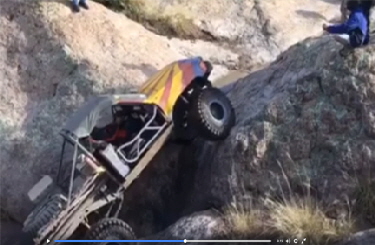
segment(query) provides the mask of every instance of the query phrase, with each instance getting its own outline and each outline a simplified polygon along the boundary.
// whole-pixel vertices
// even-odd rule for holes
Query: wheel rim
[[[210,104],[210,108],[211,114],[215,120],[216,120],[220,121],[224,119],[225,115],[225,111],[222,105],[216,102],[213,102]]]
[[[226,112],[225,108],[220,101],[215,100],[205,106],[207,113],[209,113],[211,116],[213,125],[214,125],[217,127],[221,127],[224,123],[226,119],[227,115],[227,110]]]

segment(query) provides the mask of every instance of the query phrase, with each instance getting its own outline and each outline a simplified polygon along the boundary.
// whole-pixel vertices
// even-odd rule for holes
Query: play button
[[[48,240],[47,238],[47,245],[50,241],[49,238]]]

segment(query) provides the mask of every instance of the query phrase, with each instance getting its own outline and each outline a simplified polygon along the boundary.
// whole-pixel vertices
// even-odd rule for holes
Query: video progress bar
[[[193,242],[197,243],[202,242],[212,242],[219,243],[217,242],[230,243],[256,243],[254,242],[261,243],[271,243],[271,240],[189,240],[186,239],[182,240],[55,240],[55,242],[66,243],[82,243],[109,242],[118,242],[116,243],[125,242],[181,242],[186,243]]]

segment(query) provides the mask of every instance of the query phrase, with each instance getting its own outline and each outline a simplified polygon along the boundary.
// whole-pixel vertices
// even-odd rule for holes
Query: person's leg
[[[79,0],[79,3],[83,8],[88,9],[89,9],[88,4],[87,6],[87,1],[85,0]]]
[[[340,34],[338,35],[333,35],[333,38],[338,42],[344,45],[344,47],[350,47],[350,36],[347,34]]]
[[[79,12],[80,8],[79,10],[79,0],[72,0],[72,7],[74,12]]]
[[[343,45],[343,47],[339,52],[340,55],[344,57],[350,54],[354,49],[352,45],[351,46],[350,37],[348,34],[342,34],[340,35],[333,35],[333,37],[335,40]]]
[[[339,52],[341,56],[347,56],[347,54],[349,54],[352,49],[350,42],[350,36],[347,34],[342,34],[340,35],[333,35],[333,37],[335,40],[343,45],[343,47]]]

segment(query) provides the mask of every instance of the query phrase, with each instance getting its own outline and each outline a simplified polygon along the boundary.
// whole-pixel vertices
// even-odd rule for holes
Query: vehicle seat
[[[94,129],[91,135],[91,141],[95,143],[103,142],[103,141],[107,143],[112,143],[113,145],[118,147],[120,145],[124,142],[128,140],[130,136],[127,130],[114,123],[101,128],[94,128]]]

